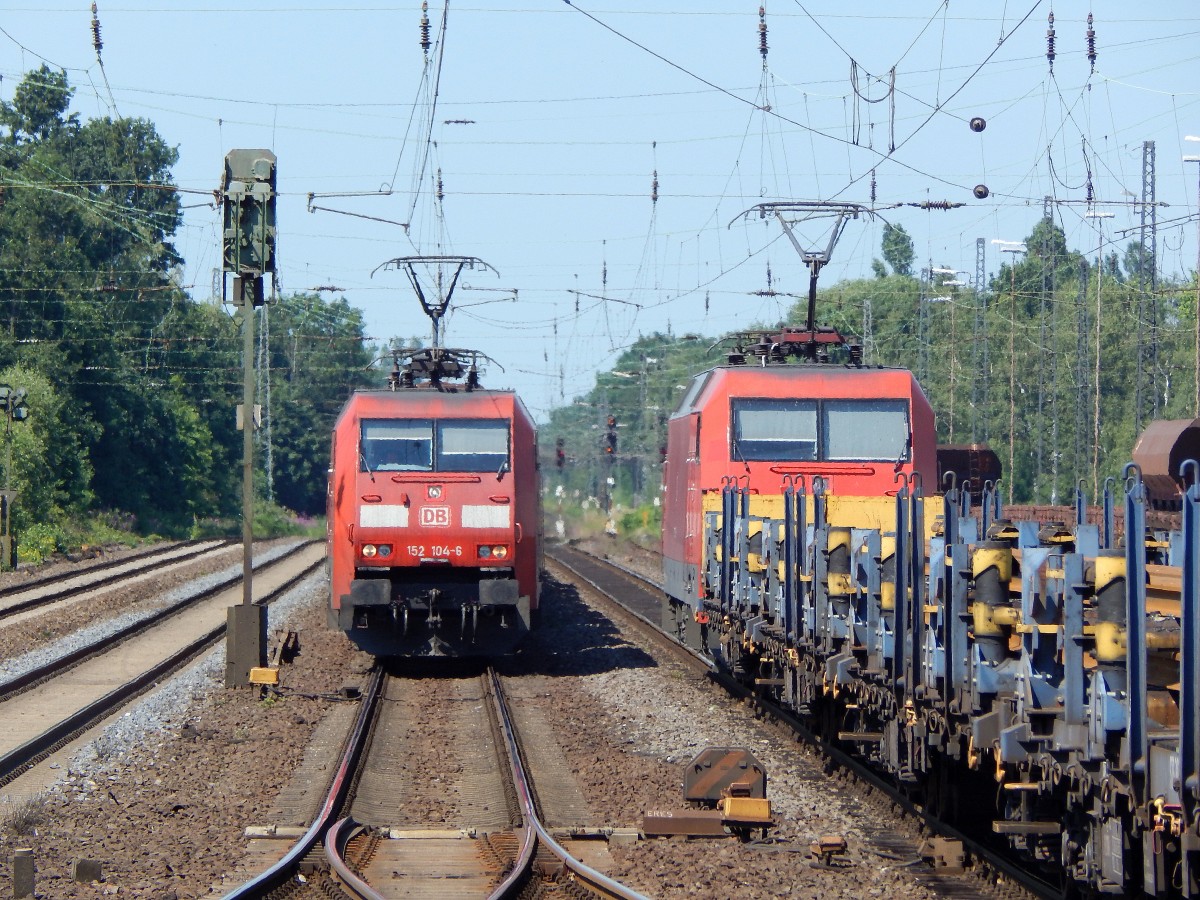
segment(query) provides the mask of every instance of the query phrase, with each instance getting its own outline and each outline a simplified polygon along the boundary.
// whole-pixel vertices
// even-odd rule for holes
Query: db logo
[[[426,506],[421,508],[419,520],[422,527],[448,527],[451,523],[450,507],[446,506]]]

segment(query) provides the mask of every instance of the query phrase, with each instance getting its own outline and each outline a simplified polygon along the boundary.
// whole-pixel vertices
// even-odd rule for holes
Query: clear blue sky
[[[218,187],[224,154],[235,147],[269,147],[279,158],[280,283],[285,292],[334,285],[364,313],[376,339],[428,334],[403,275],[371,271],[386,259],[420,252],[479,256],[501,273],[468,272],[447,331],[450,345],[482,349],[500,362],[484,382],[518,389],[538,416],[584,392],[638,335],[667,330],[714,335],[778,318],[793,300],[760,292],[804,293],[808,275],[775,223],[736,218],[760,200],[833,198],[868,203],[873,166],[878,205],[948,199],[968,205],[945,213],[902,207],[883,214],[913,235],[919,263],[975,272],[975,238],[988,239],[988,271],[1000,264],[992,238],[1021,240],[1041,216],[1043,195],[1052,195],[1070,246],[1087,254],[1138,222],[1143,140],[1156,141],[1160,270],[1182,274],[1195,268],[1198,165],[1180,158],[1200,148],[1183,137],[1200,134],[1200,23],[1194,0],[1072,2],[776,0],[767,4],[768,57],[760,56],[758,3],[706,0],[541,0],[452,3],[443,36],[441,2],[430,2],[430,69],[419,45],[420,3],[248,2],[244,4],[99,0],[103,70],[92,46],[90,2],[0,3],[0,98],[9,99],[21,75],[45,61],[68,72],[79,114],[147,117],[182,155],[174,173],[181,188],[204,193]],[[219,216],[197,192],[176,245],[187,261],[183,279],[196,300],[208,299],[219,258]],[[883,225],[880,220],[850,222],[821,283],[869,275]],[[1085,218],[1088,171],[1095,196],[1112,220]],[[305,209],[309,192],[355,194],[314,201],[358,216]],[[436,111],[430,120],[430,76],[444,40]],[[1058,56],[1050,77],[1045,32],[1053,8]],[[1086,57],[1086,18],[1095,15],[1096,71]],[[439,168],[445,196],[439,208],[431,187]],[[988,120],[981,134],[967,127],[974,115]],[[989,186],[988,200],[973,199],[976,184]],[[658,171],[658,203],[651,203],[653,172]],[[805,241],[824,243],[814,225]]]

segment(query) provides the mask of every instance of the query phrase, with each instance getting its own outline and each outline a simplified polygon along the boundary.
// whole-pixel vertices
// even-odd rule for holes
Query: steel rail
[[[0,786],[10,783],[24,772],[64,746],[125,703],[157,684],[165,676],[183,666],[186,662],[220,641],[227,629],[227,624],[221,624],[195,639],[168,657],[34,737],[0,757]],[[322,560],[317,560],[259,602],[264,606],[282,595],[322,565]],[[275,559],[271,564],[283,562],[289,555]]]
[[[588,866],[574,857],[554,839],[540,819],[529,776],[524,763],[516,728],[511,717],[501,678],[494,668],[489,667],[482,677],[485,691],[489,696],[503,742],[509,770],[523,822],[521,846],[508,874],[487,896],[489,900],[508,900],[519,896],[528,882],[539,845],[554,855],[572,875],[578,884],[599,896],[621,900],[647,900],[644,896]],[[357,900],[387,900],[358,874],[345,861],[346,847],[362,830],[361,826],[346,817],[330,827],[325,835],[325,854],[343,889]]]
[[[366,829],[348,817],[339,820],[332,825],[325,834],[324,841],[326,858],[341,883],[342,889],[357,900],[388,900],[384,896],[376,891],[352,869],[345,859],[348,842]]]
[[[513,769],[513,775],[526,824],[527,831],[533,831],[543,846],[550,851],[582,882],[598,895],[625,900],[647,900],[644,896],[590,867],[574,857],[554,839],[541,821],[534,802],[515,729],[510,716],[501,680],[497,672],[492,668],[489,673],[506,743]],[[489,900],[496,900],[516,896],[515,880],[511,886],[504,886],[503,893],[499,888],[489,896]],[[531,847],[529,857],[532,862],[533,851]]]
[[[554,550],[547,548],[546,555],[581,579],[613,603],[623,614],[634,618],[649,629],[657,644],[665,637],[681,658],[689,659],[693,665],[703,666],[709,676],[740,701],[752,703],[757,714],[771,719],[825,755],[833,762],[851,772],[855,778],[882,793],[908,814],[918,818],[935,833],[962,842],[963,846],[997,872],[1011,879],[1031,893],[1043,898],[1061,898],[1062,889],[1035,876],[1019,863],[1008,858],[927,812],[885,778],[855,757],[823,740],[791,712],[767,700],[737,680],[733,675],[718,667],[708,658],[683,645],[659,626],[633,610],[628,609],[620,600],[567,562]],[[582,555],[592,564],[614,568],[656,590],[662,590],[660,586],[634,571],[572,548],[570,552]]]
[[[191,606],[209,599],[224,590],[242,581],[241,571],[191,596],[182,599],[87,645],[65,654],[0,684],[0,703],[69,669],[107,650]],[[314,541],[300,542],[285,553],[255,567],[256,572],[283,562],[301,552]]]
[[[81,578],[91,574],[134,563],[146,563],[190,546],[195,547],[200,544],[211,545],[215,539],[199,539],[173,543],[167,546],[157,546],[122,558],[106,560],[72,572],[38,576],[22,582],[0,586],[0,599],[44,587],[73,578]],[[70,588],[47,596],[55,600],[74,592],[104,586],[129,574],[125,572],[101,579],[76,588]],[[191,552],[171,558],[171,562],[189,560],[208,551],[226,548],[233,543],[228,539],[219,539],[215,545],[202,547]],[[38,603],[27,601],[0,609],[0,620]],[[35,598],[39,602],[53,602],[42,598]]]
[[[293,875],[300,863],[319,841],[326,839],[334,818],[344,806],[361,759],[382,692],[382,687],[386,677],[381,667],[376,666],[363,698],[356,722],[345,743],[342,755],[321,809],[313,823],[306,832],[278,862],[257,876],[224,895],[223,900],[258,900],[286,883]]]

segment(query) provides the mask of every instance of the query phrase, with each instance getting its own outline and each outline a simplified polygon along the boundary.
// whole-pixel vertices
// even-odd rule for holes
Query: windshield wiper
[[[373,484],[375,482],[375,478],[363,452],[360,449],[359,453],[359,457],[364,469],[370,477]]]
[[[506,459],[501,464],[496,475],[497,481],[501,481],[504,474],[510,470],[509,461]]]

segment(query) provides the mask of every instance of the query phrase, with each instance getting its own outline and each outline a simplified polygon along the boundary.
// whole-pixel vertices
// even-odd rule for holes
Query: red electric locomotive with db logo
[[[363,648],[378,655],[464,655],[503,652],[513,647],[528,630],[538,599],[540,503],[533,418],[513,392],[452,387],[442,382],[437,388],[427,386],[356,392],[345,406],[334,428],[328,502],[329,546],[332,586],[330,620]]]

